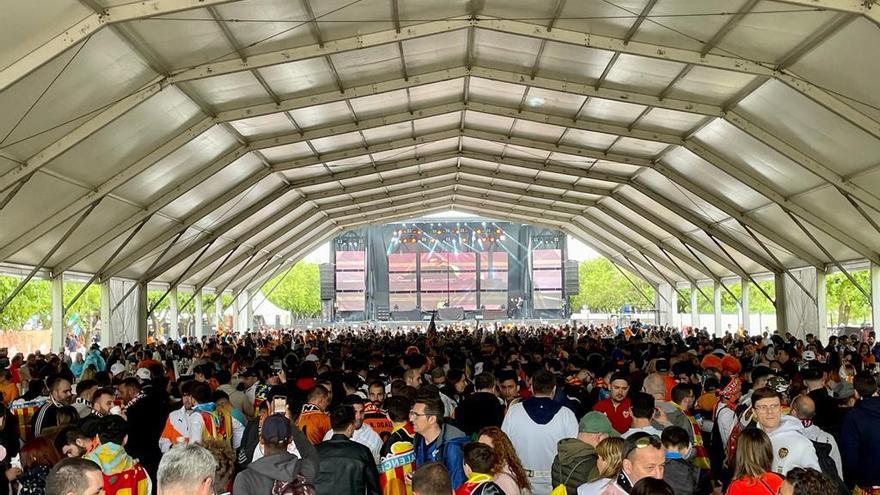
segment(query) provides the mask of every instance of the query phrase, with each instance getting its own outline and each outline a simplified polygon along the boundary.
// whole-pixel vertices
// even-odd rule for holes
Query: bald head
[[[792,404],[792,411],[797,418],[803,420],[812,420],[815,415],[815,403],[809,396],[801,395],[795,399],[795,400]]]
[[[666,394],[665,380],[663,374],[659,373],[652,373],[646,377],[643,386],[645,392],[655,397],[655,399],[663,400],[665,398]]]

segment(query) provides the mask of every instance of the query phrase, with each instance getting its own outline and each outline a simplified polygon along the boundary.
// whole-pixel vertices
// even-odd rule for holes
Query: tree
[[[45,328],[50,326],[51,320],[51,282],[44,280],[34,280],[32,278],[0,314],[0,329],[21,330],[29,321]],[[10,276],[0,276],[0,302],[4,301],[21,282],[21,278]]]
[[[868,320],[871,315],[871,309],[868,301],[857,287],[855,287],[843,273],[829,273],[826,277],[826,304],[828,316],[828,324],[832,326],[853,324],[858,325]],[[869,272],[864,270],[850,272],[853,277],[863,289],[870,290]]]
[[[83,342],[89,343],[100,319],[101,308],[100,297],[100,286],[92,283],[70,308],[66,311],[64,325],[75,328],[79,327],[83,334]],[[65,282],[63,289],[63,299],[65,306],[70,304],[72,300],[84,285],[84,283],[74,282]]]
[[[595,312],[618,312],[622,306],[627,304],[637,308],[653,307],[654,290],[649,284],[631,273],[629,277],[652,302],[648,301],[613,265],[607,258],[597,258],[584,261],[579,265],[579,294],[572,297],[572,308],[576,311],[585,305]]]
[[[261,289],[266,298],[274,305],[290,312],[293,319],[317,316],[321,313],[320,292],[320,282],[318,264],[301,261],[293,266],[288,272],[277,276],[265,283]]]

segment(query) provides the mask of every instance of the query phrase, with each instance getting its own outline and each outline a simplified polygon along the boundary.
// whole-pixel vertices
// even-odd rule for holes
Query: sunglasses
[[[634,451],[640,449],[650,446],[657,448],[661,448],[662,445],[661,440],[658,436],[654,435],[650,435],[639,438],[634,444],[624,451],[623,457],[626,458]]]

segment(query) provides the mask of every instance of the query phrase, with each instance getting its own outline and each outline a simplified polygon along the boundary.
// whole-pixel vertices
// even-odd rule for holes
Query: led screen
[[[465,253],[447,253],[448,264],[451,271],[472,271],[476,270],[476,253],[467,252]]]
[[[391,253],[388,257],[389,272],[412,272],[416,271],[416,253]]]
[[[365,253],[362,251],[336,251],[336,270],[365,270]]]
[[[480,305],[486,309],[493,310],[501,309],[507,305],[507,292],[480,292]]]
[[[447,253],[441,252],[434,252],[432,253],[421,253],[420,256],[421,270],[424,271],[435,270],[433,271],[441,270],[445,271],[448,267],[447,257]]]
[[[417,299],[417,295],[414,291],[410,293],[393,293],[389,295],[389,303],[392,311],[407,311],[416,309]]]
[[[365,307],[365,292],[337,292],[336,299],[339,311],[363,311]]]
[[[508,271],[493,271],[491,272],[480,272],[481,286],[481,290],[506,290],[508,283]]]
[[[533,291],[533,303],[535,309],[562,309],[562,295],[561,291]]]
[[[533,268],[537,269],[542,268],[561,268],[562,264],[562,257],[561,250],[557,249],[538,249],[533,251]]]
[[[411,272],[409,273],[389,273],[389,290],[392,292],[413,292],[417,290],[416,283],[416,272]]]
[[[452,292],[450,295],[450,307],[460,307],[466,310],[476,310],[476,292]]]
[[[447,300],[447,292],[427,293],[423,292],[421,295],[421,308],[424,310],[429,310],[438,309],[441,303],[445,303]]]
[[[337,271],[336,274],[336,291],[348,291],[357,290],[361,291],[365,290],[364,271],[343,272]]]
[[[482,271],[497,270],[502,270],[506,271],[508,268],[508,256],[506,252],[482,252],[480,255],[480,263]]]
[[[449,272],[450,291],[476,291],[476,272],[470,271],[472,272]]]
[[[448,277],[448,272],[423,272],[421,275],[421,291],[446,291],[451,283],[451,281]]]
[[[535,289],[562,289],[562,271],[557,269],[558,270],[533,270],[533,285]]]

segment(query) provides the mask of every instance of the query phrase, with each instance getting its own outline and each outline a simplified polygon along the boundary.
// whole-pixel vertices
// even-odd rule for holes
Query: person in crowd
[[[125,446],[126,452],[132,457],[138,460],[152,478],[156,476],[161,455],[159,441],[166,419],[162,414],[162,408],[158,398],[145,393],[139,380],[133,377],[123,379],[118,388],[120,397],[123,403],[122,415],[128,423],[127,432],[128,437]]]
[[[517,453],[508,437],[499,427],[489,426],[479,430],[476,440],[491,447],[496,452],[499,465],[493,471],[494,475],[493,479],[502,489],[505,495],[519,495],[531,493],[531,485]]]
[[[97,425],[99,445],[83,457],[99,465],[102,471],[108,495],[119,493],[127,495],[149,495],[152,491],[152,482],[150,476],[138,460],[130,456],[124,448],[128,438],[128,425],[125,419],[117,415],[111,415],[100,419]]]
[[[828,373],[826,367],[815,361],[804,367],[800,374],[803,382],[807,389],[807,394],[814,404],[814,417],[810,418],[815,426],[834,436],[839,436],[842,421],[840,409],[837,402],[832,396],[828,386]]]
[[[262,457],[248,464],[247,468],[235,477],[232,493],[239,495],[256,495],[277,492],[282,494],[289,484],[313,482],[317,468],[310,459],[301,459],[287,450],[290,442],[292,426],[290,421],[283,414],[270,414],[263,420],[260,432],[260,445],[264,453]]]
[[[190,442],[190,426],[189,417],[192,413],[193,401],[191,395],[191,391],[195,382],[190,380],[182,383],[179,386],[181,397],[180,407],[171,411],[166,420],[158,442],[161,452],[165,453],[175,444],[185,444]]]
[[[326,411],[331,402],[331,398],[327,388],[320,385],[316,385],[308,392],[306,405],[304,404],[296,424],[297,428],[301,429],[314,446],[320,443],[331,429],[330,421]]]
[[[826,495],[834,493],[836,488],[832,480],[822,473],[812,469],[806,468],[795,468],[790,470],[778,492],[781,495]]]
[[[182,444],[176,446],[162,456],[157,475],[158,495],[213,495],[217,492],[214,485],[216,473],[218,468],[217,462],[211,452],[201,446],[192,444],[188,445]],[[257,493],[242,491],[241,494]],[[267,491],[259,493],[272,493]]]
[[[867,492],[874,486],[880,486],[880,396],[876,379],[871,373],[862,371],[854,377],[853,382],[857,403],[843,420],[840,446],[845,480],[847,484]]]
[[[662,419],[655,422],[656,430],[648,433],[659,435],[656,431],[662,431],[665,427],[670,425],[677,426],[688,432],[693,443],[693,431],[689,422],[682,408],[671,400],[665,400],[669,397],[671,399],[671,388],[667,390],[667,380],[668,374],[659,372],[648,375],[645,380],[643,386],[644,392],[653,396],[655,405],[659,410],[661,414],[657,416]]]
[[[8,405],[18,398],[19,394],[18,386],[12,381],[12,375],[9,370],[4,369],[0,369],[0,397],[0,401]]]
[[[774,470],[774,446],[766,433],[758,428],[746,428],[740,434],[737,440],[736,457],[734,479],[728,488],[726,495],[749,495],[758,493],[770,495],[778,493],[784,478]]]
[[[226,393],[219,388],[212,394],[212,400],[216,407],[216,413],[220,422],[220,426],[222,434],[217,436],[229,444],[236,450],[240,447],[247,420],[241,412],[233,407]]]
[[[655,397],[647,393],[641,392],[630,393],[632,421],[630,428],[621,435],[625,438],[635,433],[642,432],[657,436],[662,435],[662,430],[656,428],[651,424],[657,410],[655,408]]]
[[[617,372],[611,375],[608,381],[609,389],[608,397],[597,402],[593,409],[606,415],[617,432],[623,434],[632,426],[631,403],[629,396],[630,385],[629,378],[625,373]]]
[[[843,479],[843,470],[841,454],[836,440],[832,435],[824,431],[813,422],[816,414],[815,403],[810,395],[800,395],[792,403],[792,407],[791,414],[800,420],[804,428],[803,435],[812,442],[815,448],[823,444],[828,446],[827,448],[830,459],[834,461],[838,479]]]
[[[402,396],[391,396],[384,402],[393,425],[393,429],[390,435],[385,441],[380,452],[379,475],[380,488],[383,495],[403,495],[408,493],[407,477],[415,471],[415,454],[413,444],[415,432],[408,421],[411,404],[407,398]]]
[[[464,470],[468,479],[455,491],[455,495],[504,495],[502,488],[494,482],[492,474],[494,469],[499,465],[499,461],[492,447],[478,442],[474,442],[463,446],[464,462]]]
[[[213,391],[207,381],[194,381],[190,390],[192,404],[192,413],[188,416],[189,442],[198,443],[203,439],[214,438],[230,439],[232,433],[224,431],[216,405],[213,401]]]
[[[417,468],[428,462],[442,461],[449,472],[453,489],[457,489],[466,479],[463,467],[462,448],[464,444],[468,443],[468,437],[460,430],[454,426],[444,422],[444,409],[442,401],[436,395],[418,394],[409,415],[409,419],[416,434],[414,440],[415,463]]]
[[[83,380],[76,384],[76,397],[72,405],[77,411],[81,419],[84,418],[90,414],[92,409],[91,405],[94,399],[94,394],[99,388],[98,382],[94,380]]]
[[[496,373],[496,381],[500,398],[504,401],[505,408],[509,408],[513,404],[521,399],[520,394],[520,387],[517,381],[516,373],[511,370],[506,370],[502,369]]]
[[[15,480],[19,485],[18,495],[45,495],[46,479],[51,469],[60,459],[53,445],[45,437],[38,437],[24,444],[19,453],[21,464],[21,472]]]
[[[531,397],[517,404],[510,406],[502,425],[502,430],[507,434],[519,455],[523,465],[530,474],[530,484],[535,495],[546,495],[552,490],[551,479],[551,466],[556,455],[558,442],[565,438],[575,438],[578,430],[578,422],[573,412],[554,399],[556,388],[556,376],[547,371],[539,370],[531,377]]]
[[[49,400],[42,406],[37,414],[33,417],[31,425],[34,436],[39,436],[44,429],[59,425],[56,417],[58,409],[70,405],[72,400],[72,389],[71,382],[57,375],[48,379],[46,383],[49,390]]]
[[[68,426],[63,429],[55,439],[55,447],[57,452],[63,457],[82,457],[92,449],[92,439],[86,435],[83,431],[76,427],[72,426]]]
[[[643,432],[638,432],[625,439],[623,445],[621,470],[615,479],[601,478],[578,488],[578,495],[612,495],[627,494],[631,492],[633,485],[643,478],[650,477],[659,479],[663,478],[665,455],[660,438]]]
[[[622,469],[624,441],[623,437],[609,437],[599,442],[596,448],[597,454],[597,474],[589,481],[593,482],[603,479],[616,479]]]
[[[342,399],[342,405],[347,405],[353,407],[355,414],[355,428],[351,436],[351,440],[363,445],[369,449],[374,458],[374,463],[378,464],[380,457],[380,453],[383,443],[377,433],[371,428],[364,423],[365,399],[355,394],[351,394]],[[327,441],[334,436],[335,432],[331,430],[324,436],[323,441]]]
[[[765,432],[769,437],[773,446],[774,461],[773,466],[774,471],[784,476],[789,470],[795,467],[809,467],[815,469],[820,469],[818,458],[813,444],[804,436],[802,423],[794,417],[789,415],[782,415],[782,397],[780,393],[769,387],[765,387],[754,392],[751,398],[753,411],[759,428]]]
[[[584,415],[578,425],[578,432],[576,438],[567,438],[559,441],[557,447],[557,454],[553,461],[551,469],[551,480],[554,487],[561,484],[565,486],[568,493],[574,494],[579,486],[597,477],[598,473],[597,467],[598,455],[595,449],[601,441],[610,437],[619,437],[620,435],[613,427],[605,415],[596,411],[591,411]]]
[[[666,456],[663,479],[671,486],[674,491],[675,495],[710,495],[713,490],[710,477],[706,471],[699,468],[689,459],[692,448],[687,432],[678,426],[669,426],[661,433],[661,440]]]
[[[459,426],[466,435],[471,436],[483,428],[492,426],[500,427],[503,422],[505,411],[505,402],[495,394],[496,384],[495,378],[491,373],[485,372],[479,374],[474,377],[475,392],[463,398],[456,409],[455,416]]]
[[[421,466],[412,476],[412,491],[413,495],[452,495],[453,491],[451,485],[450,475],[443,463],[437,462],[431,462]]]
[[[218,385],[217,391],[221,391],[227,395],[229,402],[233,409],[240,411],[247,419],[248,404],[249,400],[245,392],[233,386],[231,382],[232,378],[231,372],[225,369],[221,369],[215,375]],[[254,406],[251,405],[249,410],[252,412]],[[241,422],[246,424],[247,420]]]
[[[226,495],[231,493],[233,479],[236,473],[236,457],[233,449],[228,442],[217,439],[208,439],[203,441],[199,444],[210,452],[214,458],[217,464],[217,469],[214,481],[214,488],[217,495]]]
[[[332,431],[332,437],[316,446],[319,462],[319,469],[315,484],[316,492],[320,495],[331,495],[341,493],[379,495],[379,476],[373,455],[369,448],[351,439],[356,427],[356,415],[354,407],[349,404],[343,404],[333,409],[330,416]]]
[[[99,466],[91,461],[75,457],[69,457],[58,462],[48,473],[45,483],[45,495],[104,495],[104,480]]]

